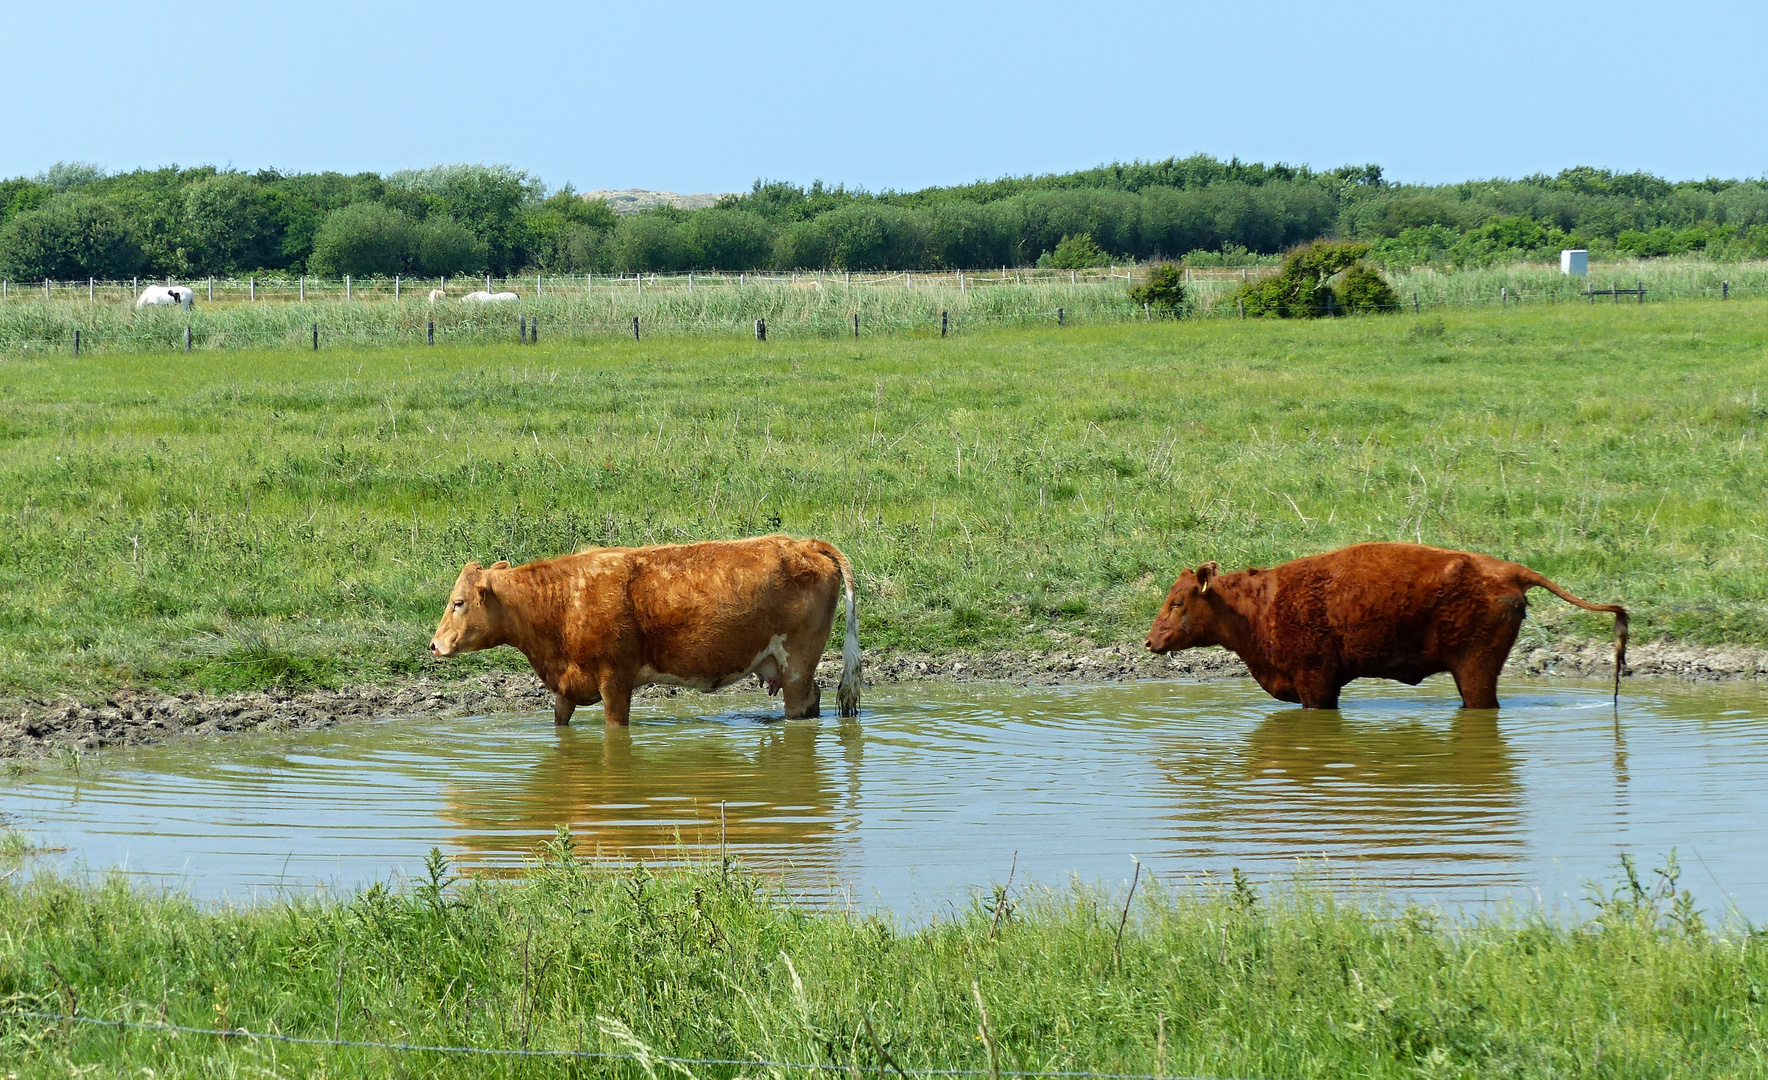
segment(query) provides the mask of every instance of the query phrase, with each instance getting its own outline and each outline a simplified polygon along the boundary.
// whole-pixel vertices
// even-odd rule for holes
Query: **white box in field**
[[[1588,253],[1587,249],[1561,249],[1561,270],[1563,274],[1577,276],[1588,276]]]

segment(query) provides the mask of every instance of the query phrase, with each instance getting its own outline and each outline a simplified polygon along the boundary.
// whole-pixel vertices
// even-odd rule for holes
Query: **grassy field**
[[[739,871],[595,868],[576,861],[562,837],[523,883],[451,883],[436,854],[430,879],[402,892],[375,888],[347,900],[289,898],[245,908],[202,908],[179,896],[133,892],[124,882],[0,881],[0,1052],[16,1076],[127,1075],[405,1076],[591,1075],[687,1077],[861,1075],[849,1069],[1069,1070],[1217,1077],[1757,1077],[1768,1075],[1768,946],[1746,927],[1711,933],[1666,882],[1625,878],[1584,923],[1515,912],[1457,921],[1423,909],[1379,910],[1341,904],[1307,885],[1271,896],[1241,884],[1178,892],[1144,884],[1132,901],[1088,889],[1010,895],[995,917],[1000,891],[918,929],[854,911],[805,911]],[[206,1034],[108,1028],[17,1015],[21,1011],[324,1039],[639,1055],[645,1062],[518,1060],[384,1049],[318,1047]],[[657,1055],[818,1065],[817,1069],[658,1063]]]
[[[1143,320],[1147,314],[1127,297],[1128,270],[1103,269],[1078,272],[1039,270],[967,272],[962,290],[956,273],[845,276],[840,273],[756,276],[681,275],[635,279],[553,277],[540,289],[533,277],[498,280],[492,288],[518,290],[520,306],[462,305],[457,297],[484,282],[457,278],[449,290],[456,301],[432,306],[424,298],[437,280],[405,280],[397,303],[391,278],[354,282],[347,301],[342,282],[278,280],[220,282],[213,303],[202,280],[193,285],[201,299],[190,312],[172,308],[133,309],[130,283],[98,287],[88,303],[86,283],[63,284],[46,299],[40,289],[18,285],[0,305],[0,355],[71,354],[76,329],[83,353],[179,352],[188,326],[193,350],[311,349],[313,325],[318,324],[322,349],[426,343],[431,322],[441,345],[516,343],[523,318],[537,319],[544,341],[628,339],[635,316],[645,337],[752,335],[755,320],[766,319],[770,337],[799,340],[851,338],[853,315],[860,316],[862,337],[937,333],[943,314],[952,335],[1053,325],[1061,308],[1065,324],[1098,325]],[[1719,298],[1723,281],[1737,300],[1768,295],[1768,263],[1719,263],[1695,257],[1597,265],[1589,279],[1566,277],[1554,265],[1522,264],[1443,272],[1430,268],[1389,270],[1387,277],[1408,309],[1577,303],[1587,285],[1646,285],[1649,301]],[[1190,277],[1186,317],[1235,317],[1231,296],[1242,283],[1238,271],[1200,269]]]
[[[757,342],[740,338],[515,345],[5,358],[0,372],[0,686],[13,697],[149,684],[175,689],[342,683],[523,664],[507,650],[441,664],[423,653],[446,591],[467,559],[525,561],[593,544],[635,544],[780,531],[824,536],[849,552],[862,578],[862,639],[868,650],[1035,649],[1077,641],[1138,641],[1176,570],[1203,560],[1262,565],[1368,538],[1401,538],[1488,551],[1525,562],[1588,598],[1632,605],[1635,637],[1768,646],[1768,300],[1605,306],[1573,305],[1296,323],[1213,321],[1006,330],[948,338]],[[1543,597],[1524,632],[1608,635],[1608,623]]]

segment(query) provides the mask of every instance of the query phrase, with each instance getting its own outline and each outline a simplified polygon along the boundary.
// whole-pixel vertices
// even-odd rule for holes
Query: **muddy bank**
[[[512,710],[550,710],[551,697],[532,674],[496,672],[456,680],[416,679],[398,683],[295,692],[277,690],[221,695],[187,691],[174,695],[155,690],[120,690],[101,700],[10,700],[0,704],[0,758],[29,758],[72,748],[85,753],[107,747],[155,742],[182,735],[215,736],[238,731],[279,731],[311,729],[375,717],[475,713]],[[870,685],[920,681],[989,682],[1042,685],[1168,678],[1205,680],[1249,677],[1240,659],[1217,648],[1158,658],[1133,645],[1091,647],[1084,645],[1064,650],[943,655],[883,654],[866,656],[865,679]],[[1740,647],[1701,647],[1648,642],[1629,649],[1629,676],[1702,681],[1742,679],[1768,681],[1768,650]],[[1547,647],[1517,647],[1505,671],[1512,675],[1608,678],[1612,671],[1612,645],[1591,641],[1570,641]],[[839,671],[838,655],[830,654],[818,671],[824,686],[832,686]],[[686,691],[649,686],[638,697],[672,696]],[[600,712],[592,707],[578,721],[595,721]]]

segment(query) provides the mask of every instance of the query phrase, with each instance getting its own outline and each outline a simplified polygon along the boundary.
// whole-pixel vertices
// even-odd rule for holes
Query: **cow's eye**
[[[464,606],[464,602],[456,599],[452,604],[453,609],[458,610],[462,609]]]

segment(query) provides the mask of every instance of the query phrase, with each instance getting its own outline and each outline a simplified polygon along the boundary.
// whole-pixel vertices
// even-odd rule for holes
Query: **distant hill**
[[[666,205],[686,210],[704,209],[713,206],[723,195],[718,193],[682,194],[670,191],[655,191],[640,189],[625,189],[621,190],[600,190],[581,193],[584,200],[603,200],[618,214],[634,214]]]

